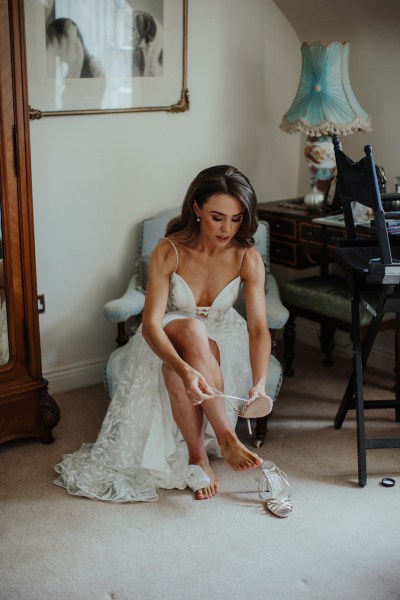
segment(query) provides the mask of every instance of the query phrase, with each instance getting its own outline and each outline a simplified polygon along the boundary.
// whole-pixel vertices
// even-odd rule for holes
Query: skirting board
[[[53,394],[91,385],[97,384],[103,382],[103,370],[106,358],[102,360],[98,360],[87,363],[71,365],[66,367],[48,370],[43,373],[44,378],[48,380],[49,384],[49,393]]]
[[[378,335],[376,342],[373,347],[369,358],[367,364],[377,370],[388,374],[393,377],[394,365],[394,331],[389,331]],[[319,349],[319,324],[314,322],[298,318],[296,321],[296,339],[301,341],[306,344]],[[333,360],[336,355],[352,360],[352,343],[349,335],[345,332],[337,330],[335,333],[334,344]],[[379,335],[389,335],[393,336],[393,344],[383,346],[379,344]],[[297,349],[294,349],[295,354]]]

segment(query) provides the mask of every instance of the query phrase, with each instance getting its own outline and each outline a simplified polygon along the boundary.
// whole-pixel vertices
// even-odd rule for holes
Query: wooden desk
[[[274,263],[297,269],[303,269],[319,265],[323,274],[327,270],[327,263],[335,261],[336,239],[346,237],[345,229],[338,227],[312,223],[313,218],[325,216],[332,213],[312,211],[305,207],[302,198],[284,200],[267,203],[259,203],[258,208],[258,216],[269,223],[271,235],[270,260]]]

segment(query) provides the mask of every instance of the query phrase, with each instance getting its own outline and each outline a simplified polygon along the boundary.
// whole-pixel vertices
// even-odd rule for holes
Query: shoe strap
[[[211,387],[211,388],[214,393],[214,397],[222,397],[228,400],[230,399],[234,400],[238,400],[244,403],[246,403],[250,400],[246,399],[248,400],[242,398],[231,395],[225,394],[224,393],[219,391],[218,389]]]

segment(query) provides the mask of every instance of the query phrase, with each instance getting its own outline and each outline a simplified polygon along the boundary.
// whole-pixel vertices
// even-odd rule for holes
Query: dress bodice
[[[170,275],[170,286],[167,307],[167,312],[177,311],[218,320],[235,304],[239,294],[242,279],[238,276],[227,284],[218,294],[210,307],[197,307],[191,288],[180,275],[175,272]]]

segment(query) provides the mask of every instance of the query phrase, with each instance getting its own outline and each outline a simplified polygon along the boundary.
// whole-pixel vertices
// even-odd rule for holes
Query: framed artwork
[[[29,117],[33,119],[49,116],[125,112],[152,111],[182,112],[189,109],[189,94],[187,88],[187,22],[188,0],[24,0],[28,79]]]

